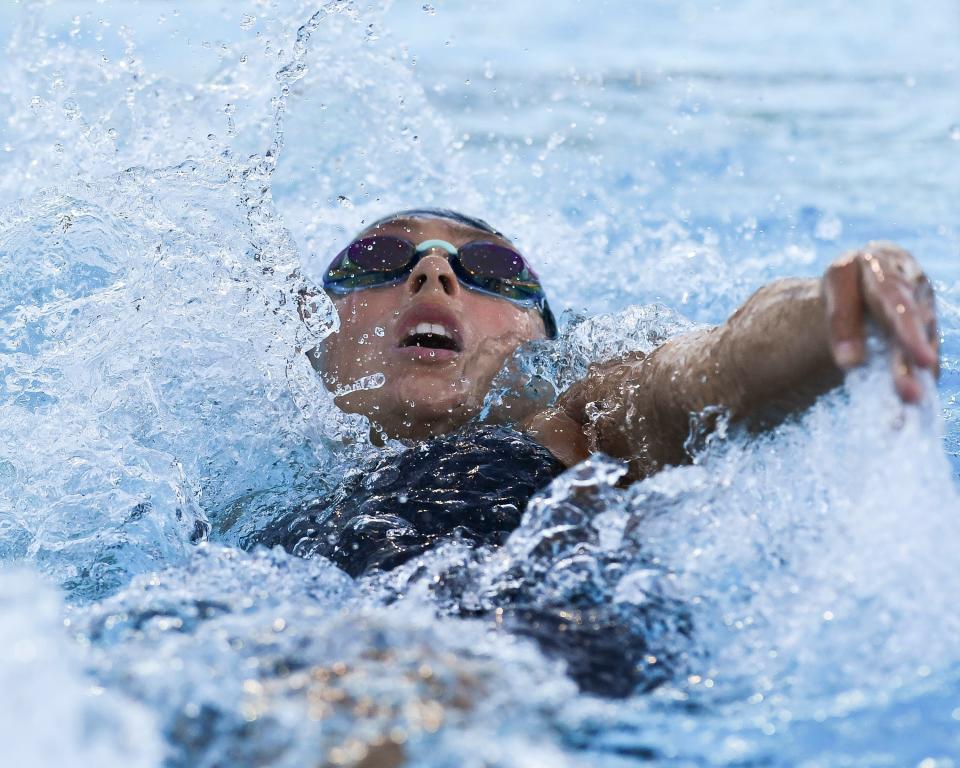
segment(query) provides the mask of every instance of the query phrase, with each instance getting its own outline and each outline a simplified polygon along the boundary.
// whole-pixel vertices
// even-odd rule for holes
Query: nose
[[[448,296],[456,296],[461,289],[446,253],[441,247],[428,250],[417,264],[409,276],[406,284],[412,294],[431,292],[443,293]]]

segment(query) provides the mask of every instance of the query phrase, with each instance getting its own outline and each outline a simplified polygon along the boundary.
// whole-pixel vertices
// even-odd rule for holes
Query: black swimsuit
[[[477,544],[500,545],[519,524],[528,500],[565,469],[548,450],[512,428],[482,426],[425,441],[406,451],[386,454],[352,479],[332,506],[322,502],[293,511],[277,521],[258,541],[269,546],[279,544],[294,555],[326,557],[355,578],[375,570],[386,571],[398,566],[444,540],[457,539]]]
[[[458,540],[477,545],[499,546],[518,527],[529,499],[565,469],[562,464],[545,448],[522,434],[505,427],[473,426],[459,432],[427,440],[408,450],[384,453],[372,465],[346,478],[334,500],[326,500],[286,513],[249,544],[279,545],[298,556],[328,558],[353,577],[389,571],[445,541]],[[607,597],[570,604],[513,583],[490,597],[495,608],[472,607],[461,599],[470,582],[454,571],[439,577],[438,590],[447,593],[445,602],[458,614],[486,618],[495,611],[497,626],[536,640],[545,653],[565,659],[569,675],[586,691],[608,696],[626,696],[638,690],[652,689],[671,676],[671,664],[662,656],[656,665],[649,664],[650,642],[663,618],[687,635],[683,607],[651,601],[640,616],[624,617]]]

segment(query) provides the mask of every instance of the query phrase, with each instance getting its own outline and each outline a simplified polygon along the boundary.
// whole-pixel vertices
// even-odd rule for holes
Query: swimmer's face
[[[437,249],[425,253],[406,280],[398,284],[356,291],[333,300],[341,321],[340,331],[325,339],[321,353],[321,372],[329,389],[336,392],[364,377],[382,372],[386,379],[383,387],[340,395],[335,400],[343,410],[363,414],[392,437],[421,438],[455,429],[478,412],[494,377],[519,344],[546,336],[539,312],[468,288],[459,283],[445,252]],[[417,244],[430,239],[442,239],[458,247],[478,239],[512,246],[508,241],[464,224],[439,218],[417,217],[391,220],[363,233],[399,236]],[[416,346],[418,328],[425,330],[424,323],[434,326],[429,344],[438,343],[438,347]],[[436,336],[449,336],[450,340],[437,341]]]

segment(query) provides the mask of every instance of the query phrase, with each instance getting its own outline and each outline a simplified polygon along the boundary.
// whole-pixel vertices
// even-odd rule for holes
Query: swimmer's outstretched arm
[[[762,425],[809,405],[815,397],[841,383],[844,370],[864,362],[867,317],[888,335],[892,349],[892,374],[897,392],[905,402],[916,402],[923,394],[915,372],[926,368],[938,374],[938,338],[932,288],[915,259],[904,250],[888,243],[870,243],[862,250],[847,254],[832,264],[821,279],[784,279],[761,288],[723,325],[672,339],[646,357],[636,354],[593,366],[589,374],[561,396],[555,409],[530,419],[527,430],[568,465],[597,450],[630,461],[633,477],[647,476],[666,465],[683,463],[687,458],[685,447],[695,415],[723,410],[733,419]]]

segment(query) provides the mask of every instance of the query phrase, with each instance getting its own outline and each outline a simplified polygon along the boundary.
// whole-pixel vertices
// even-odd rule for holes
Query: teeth
[[[439,324],[435,324],[422,322],[416,325],[411,331],[411,335],[430,334],[437,336],[441,336],[449,338],[453,338],[452,333],[443,326]]]

